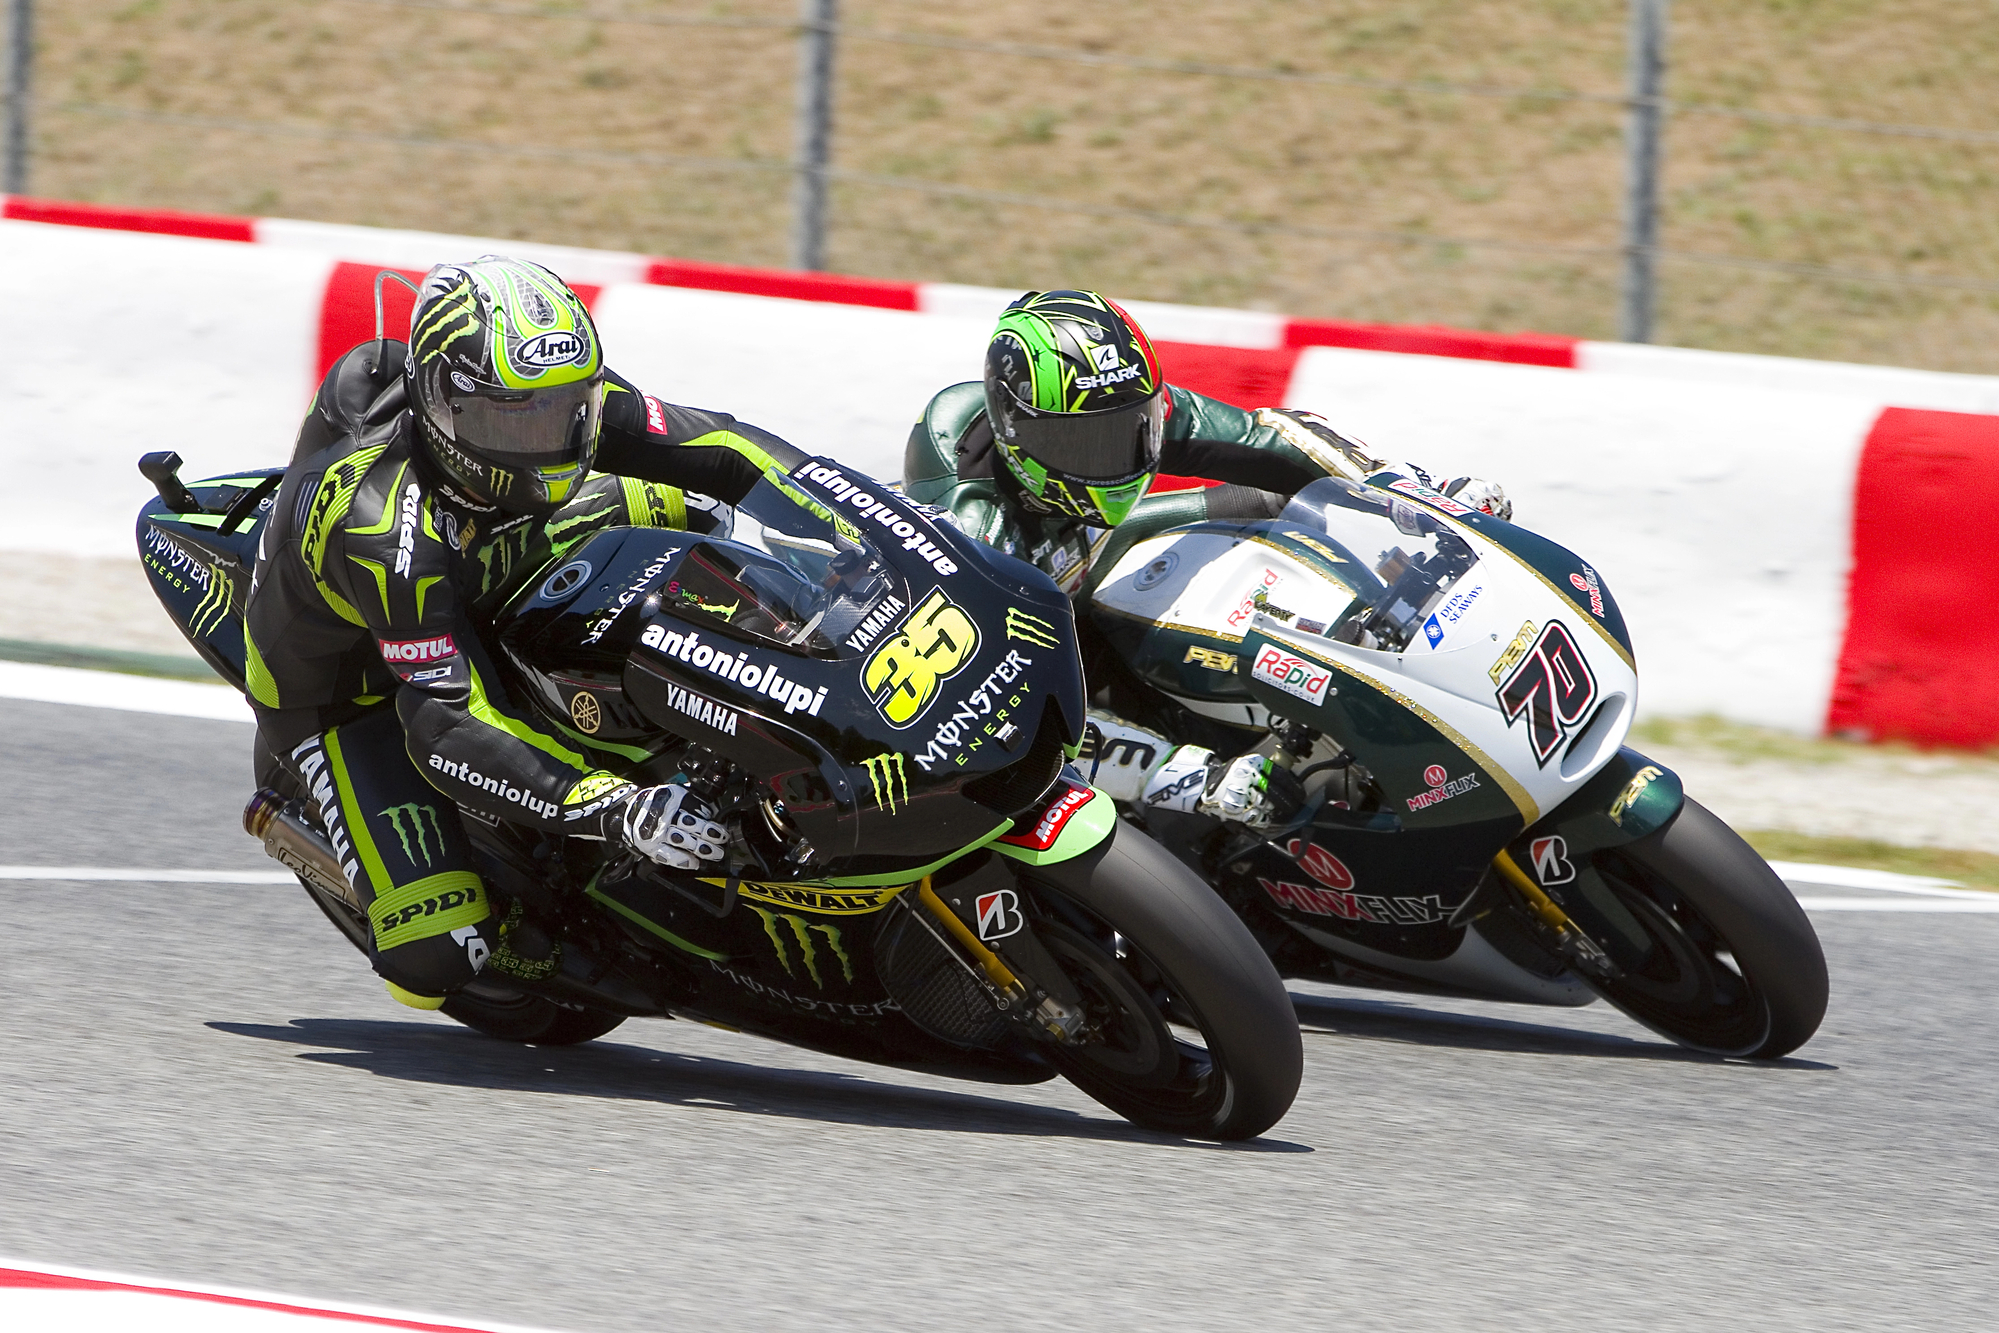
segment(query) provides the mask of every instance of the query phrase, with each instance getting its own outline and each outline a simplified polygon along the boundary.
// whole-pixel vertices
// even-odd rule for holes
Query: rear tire
[[[1829,980],[1822,948],[1804,909],[1763,858],[1719,818],[1690,798],[1666,830],[1599,856],[1598,864],[1612,892],[1654,940],[1646,966],[1614,981],[1591,984],[1604,998],[1637,1021],[1684,1046],[1723,1056],[1776,1059],[1803,1045],[1819,1028],[1828,1002]]]
[[[1029,871],[1057,920],[1037,923],[1037,934],[1076,984],[1103,1039],[1096,1045],[1048,1047],[1047,1055],[1062,1073],[1090,1096],[1138,1125],[1168,1133],[1221,1140],[1247,1139],[1268,1130],[1289,1110],[1301,1082],[1303,1051],[1296,1015],[1281,978],[1241,921],[1185,866],[1143,835],[1120,824],[1108,846],[1082,859]]]

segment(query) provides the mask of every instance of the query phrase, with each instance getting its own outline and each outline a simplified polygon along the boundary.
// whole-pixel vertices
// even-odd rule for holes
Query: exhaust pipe
[[[297,802],[288,802],[276,792],[265,787],[253,795],[242,813],[245,832],[262,842],[267,854],[313,886],[345,902],[357,912],[365,911],[326,838],[303,818]]]

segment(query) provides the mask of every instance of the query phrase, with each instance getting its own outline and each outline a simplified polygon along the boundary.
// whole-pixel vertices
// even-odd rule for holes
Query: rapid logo
[[[415,867],[421,855],[421,865],[427,868],[433,864],[429,836],[435,834],[438,855],[443,855],[444,838],[436,807],[408,803],[379,811],[379,816],[389,821],[401,844],[406,861]],[[424,822],[428,817],[428,830]]]
[[[1047,806],[1040,814],[1034,827],[1027,832],[1008,835],[998,841],[1035,851],[1046,851],[1053,847],[1069,820],[1098,794],[1091,787],[1071,786],[1062,796]]]
[[[1569,883],[1576,878],[1575,868],[1568,859],[1565,840],[1559,836],[1546,836],[1532,840],[1529,848],[1537,880],[1543,887]]]
[[[978,648],[978,633],[971,619],[938,589],[918,606],[898,634],[882,643],[865,661],[862,672],[863,685],[875,707],[892,727],[903,729],[918,720],[935,701],[939,683],[962,669]]]
[[[800,710],[817,717],[828,693],[826,687],[817,688],[785,678],[775,664],[763,665],[752,662],[747,652],[718,648],[702,642],[697,632],[668,631],[662,624],[652,624],[643,631],[639,642],[672,658],[751,691],[761,693],[780,703],[787,715]],[[732,713],[726,730],[734,735],[735,725]],[[691,711],[678,700],[672,704],[683,711]],[[691,699],[702,702],[699,696],[694,694]]]
[[[824,487],[843,505],[861,516],[879,524],[898,538],[903,549],[914,552],[927,562],[940,576],[948,577],[958,572],[958,565],[918,527],[904,518],[891,506],[880,501],[833,468],[815,463],[800,468],[795,475]]]
[[[1337,890],[1348,890],[1353,888],[1356,882],[1352,873],[1337,856],[1320,845],[1293,838],[1286,843],[1285,850],[1312,879],[1329,888]]]
[[[1424,771],[1424,779],[1429,789],[1404,801],[1408,811],[1413,813],[1433,806],[1480,787],[1478,776],[1472,773],[1452,780],[1443,766],[1432,764]]]
[[[1060,642],[1054,632],[1055,626],[1051,621],[1025,613],[1010,605],[1006,610],[1005,621],[1006,638],[1026,642],[1031,646],[1052,649],[1058,647]]]
[[[1558,621],[1550,621],[1501,683],[1496,696],[1509,726],[1523,717],[1527,719],[1529,743],[1539,766],[1544,767],[1561,746],[1562,740],[1588,717],[1597,697],[1597,684],[1571,633]]]
[[[1328,696],[1332,673],[1331,669],[1283,651],[1272,645],[1265,645],[1259,652],[1252,668],[1251,677],[1315,705],[1323,703]]]
[[[901,797],[904,808],[908,807],[910,796],[903,756],[896,751],[867,757],[863,763],[869,775],[877,807],[891,815],[896,813],[896,785],[899,778],[901,785]]]
[[[990,943],[1019,933],[1027,923],[1020,909],[1017,892],[1008,888],[978,895],[975,901],[978,938],[983,942]]]
[[[1445,920],[1447,915],[1439,895],[1420,897],[1393,897],[1355,893],[1258,877],[1258,882],[1272,900],[1280,906],[1304,913],[1372,924],[1405,926],[1435,923]]]
[[[1228,625],[1233,629],[1239,630],[1251,621],[1270,590],[1283,582],[1282,576],[1274,569],[1266,568],[1263,572],[1259,585],[1244,595],[1239,605],[1226,616]]]
[[[1412,479],[1401,478],[1388,483],[1388,488],[1417,499],[1454,517],[1464,517],[1477,511]]]

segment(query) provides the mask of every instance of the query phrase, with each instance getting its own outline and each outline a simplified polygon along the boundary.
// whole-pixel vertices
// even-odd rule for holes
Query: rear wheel
[[[1119,825],[1111,845],[1091,857],[1034,871],[1053,918],[1037,922],[1037,934],[1077,987],[1096,1039],[1088,1044],[1050,1047],[1046,1053],[1061,1072],[1090,1096],[1137,1124],[1169,1133],[1226,1140],[1250,1138],[1272,1127],[1289,1110],[1302,1076],[1302,1044],[1294,1011],[1281,979],[1242,923],[1190,870],[1142,835]]]
[[[1615,980],[1592,982],[1593,988],[1630,1017],[1684,1046],[1716,1054],[1767,1059],[1783,1056],[1806,1042],[1817,1030],[1828,1002],[1828,974],[1821,945],[1801,905],[1766,862],[1720,819],[1690,799],[1667,830],[1600,856],[1597,864],[1610,891],[1628,918],[1612,933],[1632,938],[1606,942],[1625,973]]]
[[[495,1038],[537,1045],[571,1045],[590,1041],[613,1030],[624,1021],[624,1016],[596,1009],[564,1007],[546,999],[494,982],[474,981],[446,1000],[440,1011],[469,1028]],[[368,920],[345,901],[316,888],[300,878],[301,885],[327,918],[364,956],[369,954],[370,930]]]

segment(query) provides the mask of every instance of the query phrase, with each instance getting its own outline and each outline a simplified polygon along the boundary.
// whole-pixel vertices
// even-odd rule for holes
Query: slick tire
[[[1133,829],[1119,824],[1110,843],[1075,861],[1024,871],[1051,913],[1035,930],[1078,987],[1105,1040],[1090,1046],[1048,1048],[1048,1055],[1066,1077],[1099,1102],[1140,1126],[1186,1137],[1223,1140],[1250,1139],[1275,1125],[1291,1107],[1302,1077],[1302,1042],[1291,998],[1265,953],[1227,905],[1173,856]]]
[[[440,1011],[471,1029],[498,1039],[539,1046],[579,1045],[607,1034],[625,1021],[622,1015],[586,1008],[570,1009],[541,997],[489,983],[473,982],[446,999]]]
[[[1594,987],[1610,1002],[1641,1023],[1687,1047],[1727,1056],[1774,1060],[1802,1046],[1818,1029],[1828,1004],[1829,977],[1821,944],[1802,906],[1763,858],[1719,818],[1691,799],[1668,828],[1602,856],[1598,864],[1621,901],[1656,938],[1655,964],[1644,971]]]

